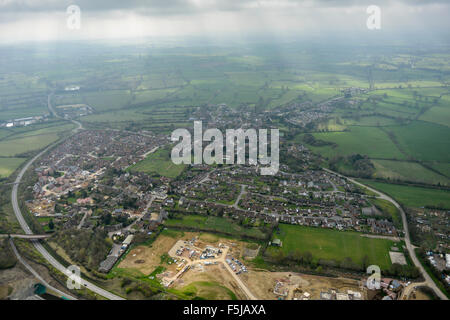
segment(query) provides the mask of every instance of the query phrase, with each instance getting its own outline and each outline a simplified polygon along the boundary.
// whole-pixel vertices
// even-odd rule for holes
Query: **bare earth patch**
[[[350,290],[362,292],[363,291],[360,286],[360,282],[355,280],[342,278],[333,278],[316,276],[287,272],[278,272],[256,271],[250,270],[248,273],[241,276],[244,281],[252,291],[254,295],[260,299],[269,299],[267,300],[277,299],[281,297],[273,293],[276,282],[280,282],[283,283],[289,294],[283,299],[291,299],[294,295],[295,292],[308,292],[310,295],[310,299],[315,300],[320,299],[320,292],[324,291],[328,292],[330,289],[334,289],[340,292]]]
[[[246,299],[246,297],[239,287],[236,282],[222,264],[217,264],[219,265],[214,265],[197,267],[193,268],[187,272],[180,278],[175,282],[174,287],[181,290],[188,285],[192,283],[204,281],[209,282],[215,282],[219,283],[234,292],[238,300]],[[214,288],[206,288],[205,293],[200,290],[196,294],[200,296],[207,294],[211,294],[211,290],[215,291],[216,296],[215,298],[219,300],[229,300],[230,296],[223,290],[214,290]]]
[[[133,249],[127,254],[126,258],[122,260],[118,267],[121,268],[127,268],[136,269],[145,274],[149,274],[155,270],[155,268],[161,265],[161,255],[168,252],[170,248],[174,245],[177,239],[163,235],[159,235],[157,239],[153,242],[151,246],[139,246]]]
[[[389,253],[392,263],[397,263],[401,265],[405,265],[407,264],[406,259],[403,253],[399,252],[395,252],[391,251]]]

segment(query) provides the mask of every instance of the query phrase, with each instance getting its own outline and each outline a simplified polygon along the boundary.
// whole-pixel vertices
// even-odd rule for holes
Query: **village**
[[[153,235],[167,229],[166,221],[189,215],[222,217],[253,230],[260,230],[265,237],[256,239],[268,242],[269,246],[282,246],[281,240],[270,238],[270,230],[279,223],[342,230],[348,230],[376,236],[399,237],[402,233],[370,202],[372,197],[344,179],[322,170],[311,170],[306,166],[302,172],[292,174],[288,165],[283,165],[277,175],[268,177],[257,174],[258,167],[245,165],[210,166],[204,165],[191,165],[186,167],[181,176],[176,179],[126,170],[160,148],[164,148],[169,142],[167,135],[137,134],[120,131],[89,130],[79,133],[53,150],[40,160],[35,169],[37,180],[32,187],[33,197],[26,202],[28,208],[45,230],[52,232],[70,229],[83,230],[103,230],[113,242],[110,251],[97,267],[99,272],[108,273],[123,260],[132,258],[136,234]],[[206,243],[193,238],[180,240],[164,253],[170,257],[164,271],[151,276],[167,288],[180,286],[203,270],[218,270],[244,299],[253,296],[251,283],[254,273],[247,265],[246,259],[252,259],[258,255],[258,250],[246,248],[237,253],[232,243],[224,241],[220,243]],[[283,276],[272,280],[264,286],[270,286],[270,295],[264,294],[261,298],[306,300],[311,299],[351,300],[366,299],[367,293],[361,284],[331,290],[328,285],[320,289],[305,288]],[[308,150],[299,144],[295,150],[300,150],[308,156]]]
[[[233,167],[216,169],[195,179],[196,183],[186,182],[177,182],[175,192],[180,198],[177,204],[171,204],[164,209],[168,211],[187,211],[204,212],[218,210],[236,219],[243,217],[262,220],[267,223],[280,222],[310,226],[333,228],[340,230],[350,230],[394,236],[399,234],[393,223],[385,219],[376,219],[377,210],[368,200],[368,196],[358,192],[352,184],[323,171],[307,171],[301,174],[291,174],[282,172],[274,177],[266,178],[257,176],[255,167]]]

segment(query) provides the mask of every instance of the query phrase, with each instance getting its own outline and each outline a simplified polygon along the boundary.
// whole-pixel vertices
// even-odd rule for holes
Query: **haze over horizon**
[[[89,40],[102,39],[142,39],[150,37],[200,37],[214,41],[227,37],[245,41],[255,35],[280,39],[288,39],[292,37],[313,37],[318,36],[339,37],[354,37],[362,40],[372,37],[376,34],[384,37],[413,40],[423,39],[446,43],[448,42],[450,3],[442,0],[424,1],[411,0],[394,1],[324,0],[314,1],[292,0],[172,0],[144,1],[140,0],[126,1],[66,1],[44,0],[33,1],[27,0],[0,0],[0,43],[4,44],[25,42]],[[369,5],[378,5],[381,10],[381,30],[368,30],[366,26],[368,15],[366,10]],[[81,10],[81,29],[71,31],[67,26],[68,15],[65,11],[69,5],[78,5]]]

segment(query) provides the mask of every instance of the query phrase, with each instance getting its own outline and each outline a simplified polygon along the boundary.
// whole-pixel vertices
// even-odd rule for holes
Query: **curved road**
[[[419,285],[423,286],[424,284],[434,290],[437,295],[443,300],[448,300],[447,296],[439,289],[435,283],[428,274],[418,259],[415,253],[413,245],[411,244],[408,226],[406,215],[402,207],[393,199],[387,195],[382,193],[379,191],[363,184],[355,180],[350,178],[328,169],[323,168],[323,170],[336,175],[340,177],[344,178],[353,183],[360,186],[365,188],[373,192],[378,195],[378,198],[386,200],[392,203],[400,212],[402,217],[402,221],[404,230],[404,238],[407,249],[412,260],[414,264],[420,271],[422,275],[425,280],[423,283],[414,284],[410,284],[411,288]]]
[[[33,275],[35,277],[44,285],[49,289],[55,293],[59,295],[59,297],[64,297],[70,300],[76,300],[78,299],[74,297],[55,288],[49,284],[31,267],[20,255],[12,239],[10,239],[10,244],[16,257],[18,261],[22,263]]]
[[[12,190],[11,197],[12,204],[15,215],[21,227],[27,235],[32,235],[33,233],[23,217],[17,199],[18,187],[25,173],[35,160],[39,158],[54,145],[51,145],[32,158],[20,171],[16,179]],[[34,246],[50,264],[65,275],[70,276],[71,272],[69,271],[52,256],[42,245],[39,241],[33,240],[32,242]],[[86,288],[94,292],[99,295],[111,300],[123,300],[125,299],[101,288],[83,279],[80,279],[80,284]],[[82,124],[74,120],[70,120],[79,126],[75,129],[74,133],[82,129]],[[50,96],[49,94],[48,103],[49,109],[54,113],[53,109],[51,107]]]
[[[0,238],[17,238],[34,240],[50,238],[48,237],[52,236],[48,234],[44,235],[38,235],[32,234],[34,235],[12,234],[0,234]]]

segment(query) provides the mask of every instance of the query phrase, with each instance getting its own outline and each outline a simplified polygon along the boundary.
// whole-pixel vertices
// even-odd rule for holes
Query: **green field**
[[[369,263],[379,265],[381,269],[386,269],[390,267],[391,263],[389,255],[389,250],[395,242],[383,239],[376,239],[361,237],[360,233],[318,228],[284,224],[279,225],[280,232],[274,234],[274,238],[279,238],[282,242],[282,247],[278,249],[273,248],[273,250],[282,250],[286,255],[293,252],[298,249],[301,252],[309,251],[315,260],[322,259],[340,261],[348,256],[354,262],[361,264],[362,260],[366,254],[369,258]]]
[[[390,217],[391,217],[392,221],[398,229],[402,229],[402,222],[400,213],[398,209],[389,201],[382,199],[370,199],[370,202],[373,204],[386,215]]]
[[[189,297],[193,297],[197,296],[198,297],[209,300],[237,300],[237,298],[233,291],[217,282],[197,281],[191,283],[180,290],[183,294]]]
[[[247,236],[256,238],[260,239],[264,239],[266,235],[259,229],[254,227],[248,228],[243,227],[232,221],[228,219],[219,217],[212,216],[206,217],[207,216],[191,215],[186,215],[179,219],[168,219],[164,224],[169,227],[191,228],[203,231],[211,231],[220,232],[228,234],[232,234],[236,236]]]
[[[430,163],[426,163],[430,166],[435,170],[448,177],[450,177],[450,163],[444,163],[432,162],[428,162]]]
[[[54,142],[58,140],[58,134],[44,134],[46,135],[32,136],[16,139],[6,140],[0,141],[0,156],[11,157],[27,152],[41,149]]]
[[[68,132],[76,126],[71,123],[59,121],[53,121],[51,122],[45,122],[24,127],[17,127],[6,129],[0,131],[0,157],[14,157],[24,153],[41,149],[58,140],[61,134]]]
[[[408,207],[436,206],[447,209],[450,209],[450,191],[427,188],[399,185],[377,182],[369,180],[361,180],[363,183],[373,187],[389,195],[402,204]]]
[[[371,158],[388,158],[403,159],[404,156],[390,139],[387,134],[377,127],[359,127],[355,126],[350,128],[350,131],[342,132],[335,132],[315,133],[314,135],[316,139],[318,139],[337,144],[337,147],[333,148],[332,146],[318,147],[311,147],[311,149],[327,157],[333,157],[337,155],[349,155],[357,153],[368,156]]]
[[[394,181],[397,180],[434,184],[449,185],[450,181],[448,178],[424,167],[420,164],[415,162],[384,160],[372,160],[376,170],[373,176],[375,178],[389,179]]]
[[[156,173],[162,176],[171,178],[175,178],[182,173],[185,167],[186,166],[182,164],[178,165],[174,164],[170,158],[170,148],[165,148],[163,149],[159,149],[153,153],[149,154],[145,159],[130,167],[129,170],[134,171],[149,173]]]
[[[13,173],[26,159],[24,158],[0,158],[0,178],[3,178],[7,177]]]
[[[419,121],[415,121],[408,125],[389,128],[389,131],[393,133],[398,141],[399,147],[411,157],[415,159],[426,161],[433,161],[450,162],[450,155],[448,151],[450,150],[450,127]]]

